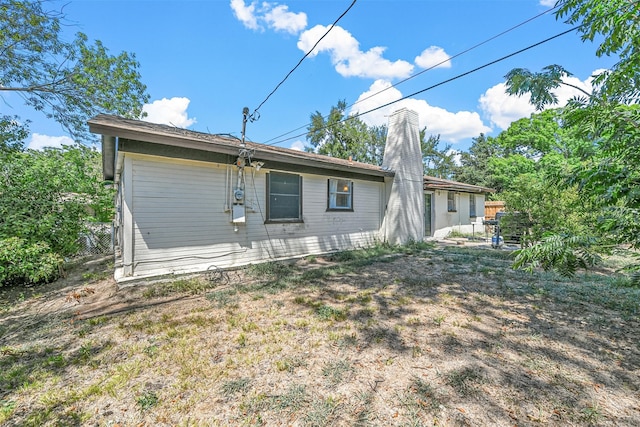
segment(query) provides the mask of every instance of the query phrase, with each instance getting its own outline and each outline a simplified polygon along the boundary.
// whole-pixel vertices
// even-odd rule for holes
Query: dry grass
[[[621,280],[612,275],[582,274],[570,282],[550,274],[528,274],[511,270],[505,252],[457,247],[433,247],[422,245],[400,251],[386,248],[341,253],[331,257],[316,257],[293,264],[266,264],[246,270],[156,284],[118,288],[100,272],[108,269],[104,263],[32,293],[2,298],[0,310],[0,425],[181,425],[188,426],[231,425],[370,426],[537,425],[640,425],[640,324],[638,320],[640,289],[619,286]],[[70,299],[88,286],[96,291]]]

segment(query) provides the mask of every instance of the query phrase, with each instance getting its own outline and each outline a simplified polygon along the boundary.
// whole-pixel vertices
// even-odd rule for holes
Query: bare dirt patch
[[[89,270],[75,270],[66,280],[39,289],[38,294],[19,299],[3,298],[0,322],[0,422],[9,425],[395,425],[505,425],[640,425],[640,323],[638,319],[639,289],[617,287],[614,276],[583,274],[569,282],[551,274],[514,272],[504,252],[455,246],[421,247],[402,251],[380,250],[345,252],[330,257],[305,259],[293,264],[269,264],[207,277],[177,279],[170,282],[119,287],[105,275],[109,263],[99,261]]]

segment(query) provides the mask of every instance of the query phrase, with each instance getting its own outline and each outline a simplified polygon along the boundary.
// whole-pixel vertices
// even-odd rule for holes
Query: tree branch
[[[575,85],[568,83],[565,82],[561,80],[560,83],[567,86],[571,87],[578,90],[590,98],[594,95],[593,94],[588,92],[581,88]]]

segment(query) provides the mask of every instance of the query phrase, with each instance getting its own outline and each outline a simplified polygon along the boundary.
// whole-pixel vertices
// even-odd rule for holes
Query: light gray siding
[[[354,212],[327,212],[327,176],[303,174],[303,223],[287,224],[264,224],[266,204],[266,174],[269,170],[267,164],[259,172],[247,167],[246,188],[247,222],[234,229],[229,212],[225,212],[227,193],[227,165],[132,154],[126,154],[125,173],[130,163],[131,185],[120,187],[124,193],[124,204],[131,204],[126,210],[133,213],[132,253],[129,259],[133,270],[124,275],[143,276],[204,270],[215,267],[223,268],[267,260],[319,253],[371,245],[377,240],[380,226],[383,184],[378,182],[354,180]],[[234,184],[237,169],[233,168],[232,176]]]
[[[476,217],[470,217],[470,210],[469,195],[472,193],[460,192],[455,192],[456,212],[448,212],[448,205],[447,196],[449,192],[445,190],[438,190],[434,192],[435,217],[434,220],[434,238],[444,238],[453,230],[465,233],[478,232],[482,230],[482,221],[484,218],[484,205],[485,195],[480,193],[474,193],[476,200]]]

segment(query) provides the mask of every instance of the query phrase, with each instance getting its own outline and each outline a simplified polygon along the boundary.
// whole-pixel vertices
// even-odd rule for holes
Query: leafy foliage
[[[46,11],[43,7],[46,1],[7,0],[0,3],[0,92],[18,92],[27,105],[58,121],[76,141],[88,140],[90,135],[86,126],[87,119],[101,112],[130,117],[140,117],[142,105],[148,100],[145,86],[140,82],[139,65],[133,54],[123,52],[115,56],[111,55],[99,40],[91,44],[86,35],[79,32],[71,43],[61,39],[61,28],[64,23],[64,15],[59,12]]]
[[[34,283],[52,279],[58,271],[62,259],[76,252],[85,221],[106,221],[111,220],[113,192],[102,184],[100,175],[101,165],[100,154],[82,145],[39,151],[24,151],[23,142],[28,136],[28,123],[21,123],[18,117],[2,115],[0,119],[0,238],[3,250],[1,279],[3,283]],[[86,120],[99,113],[110,113],[128,117],[141,117],[143,105],[148,99],[145,86],[140,82],[139,65],[134,55],[126,52],[112,55],[100,41],[91,42],[85,34],[77,33],[71,41],[64,40],[62,31],[65,21],[64,13],[46,10],[47,1],[5,0],[0,3],[0,93],[18,93],[28,106],[59,122],[78,143],[92,139],[86,125]]]
[[[426,131],[426,127],[420,131],[421,150],[423,158],[424,172],[425,175],[447,179],[451,179],[458,169],[455,159],[457,152],[451,149],[451,145],[447,144],[442,148],[440,148],[440,135],[434,135],[427,136]]]
[[[52,280],[58,277],[62,263],[62,259],[59,255],[52,252],[48,244],[43,242],[29,243],[24,239],[15,237],[4,239],[0,239],[0,287],[6,284],[18,284],[25,283],[32,284]]]
[[[460,182],[483,186],[496,189],[492,174],[489,170],[488,166],[490,159],[499,155],[502,151],[501,147],[494,141],[494,138],[485,136],[484,134],[480,134],[477,138],[473,138],[473,142],[468,152],[464,152],[460,153],[460,161],[461,165],[456,171],[454,179]]]
[[[601,1],[595,0],[564,0],[559,2],[556,17],[570,24],[580,24],[578,29],[583,41],[599,40],[596,56],[618,56],[619,60],[610,69],[600,73],[593,80],[593,93],[582,91],[585,96],[574,98],[561,112],[562,128],[572,129],[575,140],[563,137],[564,141],[582,141],[587,143],[574,145],[568,161],[553,163],[555,176],[564,176],[565,188],[575,187],[583,203],[594,211],[596,231],[601,242],[630,244],[635,249],[640,248],[640,222],[636,221],[640,208],[640,174],[637,166],[640,160],[640,107],[636,104],[640,99],[640,50],[640,19],[637,2],[622,0]],[[562,84],[567,85],[565,77],[572,75],[560,65],[550,65],[537,74],[521,68],[513,70],[506,75],[508,92],[516,94],[529,94],[532,104],[541,109],[557,100],[551,91]],[[569,256],[579,249],[578,242],[592,239],[575,235],[572,239],[559,236],[555,239],[547,239],[522,254],[521,262],[533,263],[537,259],[543,266],[555,264],[566,273],[572,273],[584,255],[585,264],[593,259],[581,252],[575,257]]]
[[[1,171],[0,180],[2,184],[0,192],[0,236],[14,236],[33,241],[43,241],[48,243],[52,250],[64,256],[74,253],[77,248],[77,237],[83,226],[82,219],[108,220],[111,216],[112,192],[104,187],[98,178],[100,154],[84,146],[77,146],[60,149],[47,149],[40,151],[19,152],[0,160]]]
[[[569,24],[581,24],[578,30],[581,35],[582,40],[592,42],[597,39],[600,43],[596,52],[597,57],[618,55],[619,59],[612,68],[596,76],[593,82],[594,86],[598,88],[599,98],[622,104],[638,102],[640,98],[640,80],[638,76],[640,65],[640,15],[638,15],[638,2],[626,0],[609,0],[605,2],[598,0],[561,0],[556,15],[557,19],[564,19]]]
[[[54,263],[48,254],[59,260],[75,253],[78,248],[78,238],[85,226],[85,221],[109,221],[113,214],[113,191],[100,181],[101,157],[99,153],[83,146],[73,146],[60,149],[46,149],[42,151],[17,151],[0,155],[0,239],[19,239],[10,241],[17,253],[25,256],[22,266],[17,271],[24,272],[23,268],[31,268],[34,274],[13,275],[12,282],[17,282],[17,277],[24,277],[27,282],[35,282],[52,278],[52,274],[42,274],[38,272],[41,268],[48,272],[47,265],[54,264],[56,272],[60,263]],[[42,267],[33,263],[31,253],[42,254]],[[7,258],[15,262],[18,258]]]
[[[597,253],[596,246],[597,240],[593,237],[555,234],[543,237],[540,243],[530,247],[522,249],[516,252],[516,257],[512,268],[522,268],[528,271],[533,271],[535,268],[540,267],[547,271],[554,269],[564,276],[571,277],[575,275],[576,271],[580,268],[586,269],[592,267],[600,261],[600,257]]]
[[[506,76],[507,93],[515,95],[519,95],[530,94],[530,103],[535,106],[537,110],[541,110],[547,105],[551,105],[556,104],[558,100],[556,95],[552,91],[564,83],[562,78],[571,76],[573,74],[556,64],[544,67],[542,72],[535,73],[523,68],[517,68],[508,72]]]
[[[27,124],[20,124],[17,116],[13,116],[2,115],[0,118],[0,156],[4,156],[12,152],[16,152],[22,150],[23,142],[28,136],[28,131]]]
[[[352,118],[346,117],[345,112],[347,106],[345,101],[341,99],[336,106],[332,107],[330,112],[326,118],[318,111],[311,115],[311,123],[308,128],[307,140],[312,144],[307,150],[338,158],[346,159],[351,158],[355,161],[372,164],[381,165],[384,152],[384,145],[386,141],[386,126],[369,128],[362,120],[356,117]]]
[[[510,211],[517,212],[528,219],[528,225],[527,232],[522,242],[524,246],[541,240],[544,235],[550,233],[562,233],[577,234],[584,233],[593,228],[595,221],[591,210],[583,203],[576,188],[552,184],[542,176],[538,174],[526,174],[516,177],[513,183],[513,190],[506,191],[500,194],[500,198],[504,200]]]

